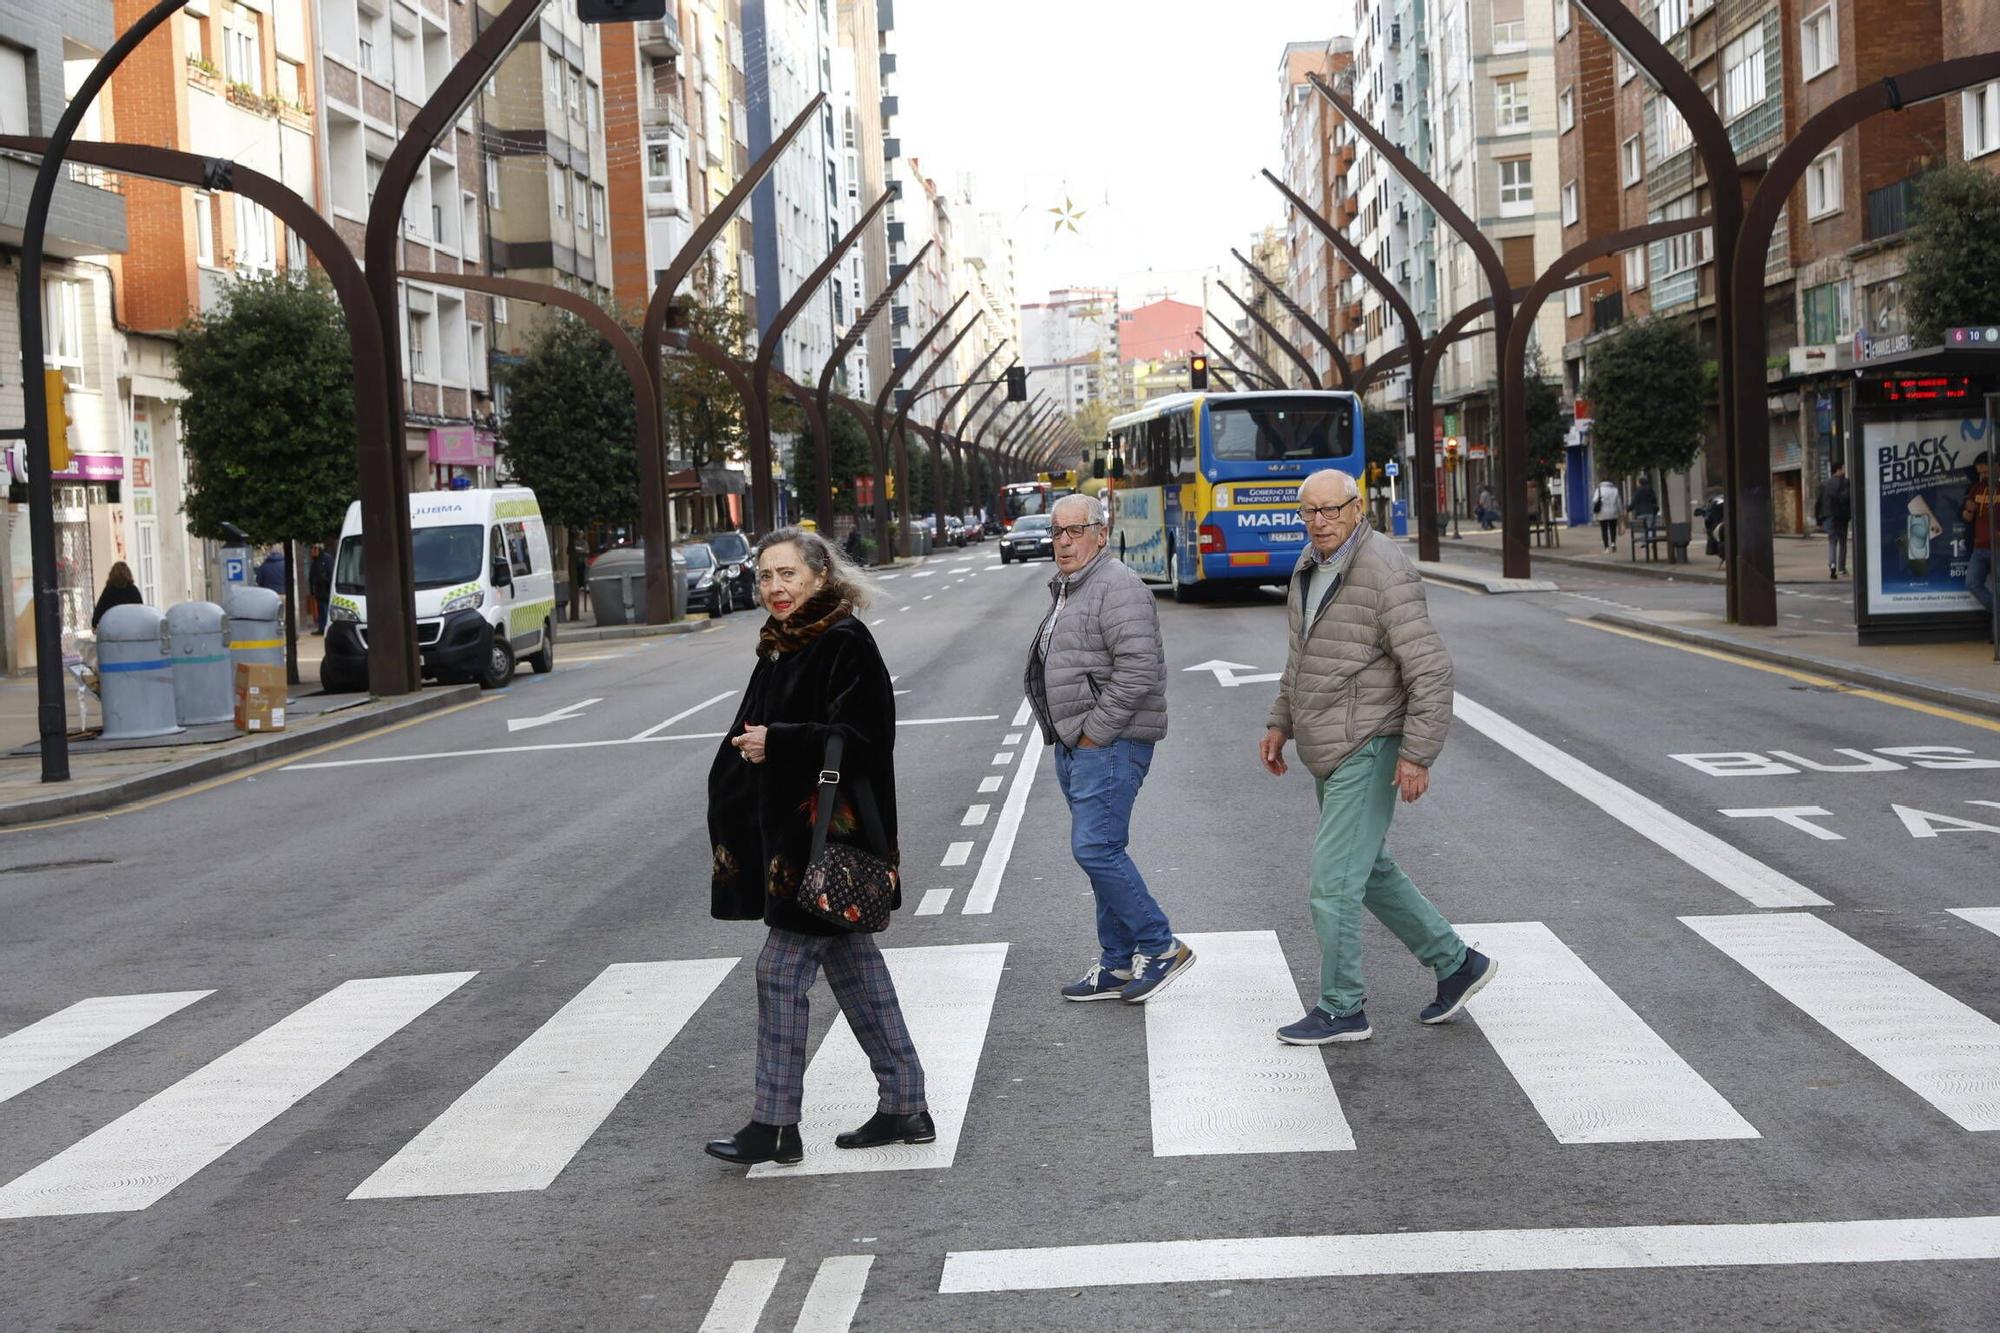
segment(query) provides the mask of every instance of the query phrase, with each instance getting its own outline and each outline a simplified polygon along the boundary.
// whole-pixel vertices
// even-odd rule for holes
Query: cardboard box
[[[285,712],[288,696],[285,667],[281,664],[239,664],[235,666],[234,689],[234,725],[239,731],[260,733],[283,731],[285,723]]]

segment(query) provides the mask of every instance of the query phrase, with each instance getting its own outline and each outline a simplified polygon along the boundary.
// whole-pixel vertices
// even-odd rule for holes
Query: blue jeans
[[[1074,859],[1090,880],[1096,905],[1101,964],[1108,969],[1127,970],[1135,953],[1158,957],[1173,950],[1174,936],[1165,914],[1154,899],[1127,849],[1133,804],[1149,768],[1154,745],[1120,739],[1108,745],[1069,749],[1058,744],[1055,753],[1057,777],[1072,816],[1071,846]]]
[[[1994,572],[1993,550],[1989,548],[1974,548],[1971,552],[1965,582],[1966,588],[1990,615],[1994,608],[1993,576]]]

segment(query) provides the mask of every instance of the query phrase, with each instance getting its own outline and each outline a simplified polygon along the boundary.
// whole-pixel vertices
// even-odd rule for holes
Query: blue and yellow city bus
[[[1191,600],[1210,588],[1286,582],[1306,537],[1297,512],[1297,488],[1313,472],[1335,467],[1363,481],[1364,446],[1362,413],[1357,396],[1345,391],[1294,391],[1185,393],[1159,399],[1110,422],[1111,448],[1124,473],[1112,490],[1111,549],[1148,582],[1169,584],[1178,600]]]

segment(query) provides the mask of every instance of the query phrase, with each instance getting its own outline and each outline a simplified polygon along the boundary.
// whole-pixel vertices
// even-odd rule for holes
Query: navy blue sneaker
[[[1123,1002],[1135,1004],[1145,1003],[1191,967],[1196,959],[1195,953],[1176,939],[1172,951],[1155,957],[1139,954],[1134,954],[1132,979],[1123,987],[1122,996]]]
[[[1132,978],[1131,973],[1107,968],[1100,964],[1092,966],[1082,978],[1062,988],[1061,993],[1066,1000],[1081,1001],[1120,998],[1124,988]]]
[[[1277,1038],[1288,1045],[1315,1046],[1344,1042],[1364,1041],[1372,1037],[1372,1029],[1363,1009],[1342,1017],[1334,1017],[1315,1005],[1300,1021],[1277,1030]]]
[[[1420,1012],[1420,1022],[1429,1025],[1443,1024],[1456,1016],[1466,1003],[1497,975],[1499,969],[1496,961],[1474,949],[1468,949],[1465,961],[1448,977],[1439,982],[1435,1000]]]

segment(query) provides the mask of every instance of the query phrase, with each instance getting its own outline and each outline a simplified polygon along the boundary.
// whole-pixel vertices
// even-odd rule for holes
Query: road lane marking
[[[167,1018],[199,1000],[213,994],[213,989],[86,998],[0,1039],[0,1104]]]
[[[0,1218],[138,1211],[151,1205],[232,1149],[463,985],[476,973],[458,972],[346,981],[0,1189]]]
[[[1003,745],[1011,747],[1020,744],[1022,739],[1022,733],[1018,732],[1008,732],[1003,739]]]
[[[921,600],[933,600],[933,595],[926,594]]]
[[[1846,697],[1865,699],[1999,733],[2000,721],[1801,671],[1713,649],[1584,619],[1571,618],[1570,623],[1656,646],[1664,647],[1793,680],[1816,687],[1835,691]]]
[[[698,960],[612,964],[604,970],[347,1196],[351,1199],[485,1194],[547,1189],[737,963],[736,957]]]
[[[1469,1003],[1468,1012],[1560,1143],[1575,1144],[1758,1138],[1759,1133],[1542,922],[1459,924],[1456,930],[1504,964],[1501,973]]]
[[[638,734],[630,739],[634,741],[647,740],[663,732],[673,725],[711,706],[735,695],[736,691],[732,689],[722,692],[693,706]]]
[[[819,1265],[794,1327],[794,1333],[845,1333],[851,1326],[866,1287],[874,1255],[829,1256]]]
[[[1821,919],[1801,912],[1772,915],[1682,916],[1681,921],[1823,1027],[1966,1130],[2000,1130],[2000,1025]]]
[[[871,626],[879,626],[886,623],[886,617],[878,618],[870,622]]]
[[[976,844],[972,841],[955,841],[950,843],[941,863],[941,867],[953,867],[965,865],[968,861],[971,851]]]
[[[961,822],[961,827],[975,827],[984,825],[991,806],[985,803],[977,803],[969,806]]]
[[[899,611],[906,612],[912,609],[912,606],[906,605],[899,608]]]
[[[544,714],[507,719],[507,730],[509,734],[524,730],[533,729],[559,722],[577,719],[586,708],[603,701],[601,697],[593,697],[563,706]]]
[[[978,871],[962,910],[963,914],[987,914],[991,912],[1022,821],[1026,803],[1045,747],[1029,746],[1024,749]],[[996,764],[1012,756],[996,756]]]
[[[989,794],[999,790],[1004,780],[1000,774],[981,778],[978,789],[981,794]]]
[[[1010,751],[1001,751],[995,755],[992,761],[993,766],[1003,766],[1011,764],[1016,756]]]
[[[922,1054],[927,1100],[938,1130],[935,1142],[922,1145],[895,1145],[863,1151],[842,1151],[832,1146],[833,1137],[866,1121],[878,1109],[878,1091],[869,1063],[844,1016],[837,1019],[807,1067],[801,1131],[807,1150],[804,1162],[790,1167],[767,1163],[750,1168],[750,1177],[813,1175],[946,1168],[954,1162],[1009,945],[998,942],[883,950],[915,1048]]]
[[[1757,907],[1829,906],[1829,900],[1554,746],[1462,694],[1454,693],[1454,716],[1626,826]]]
[[[1320,1049],[1282,1045],[1273,1035],[1276,1028],[1296,1021],[1304,1009],[1275,931],[1183,934],[1199,961],[1171,991],[1144,1007],[1153,1153],[1157,1157],[1221,1154],[1350,1151],[1356,1146]]]
[[[932,916],[944,914],[953,891],[950,887],[935,887],[926,891],[915,911],[915,916]]]
[[[1022,727],[1027,723],[1032,714],[1030,701],[1024,697],[1010,724],[1011,727]]]
[[[1236,1238],[1121,1243],[947,1253],[938,1293],[949,1294],[1250,1280],[1350,1278],[1396,1275],[1851,1264],[2000,1258],[2000,1215],[1815,1222],[1695,1224]]]
[[[786,1260],[780,1258],[739,1260],[731,1265],[699,1329],[699,1333],[753,1333],[781,1275]]]

